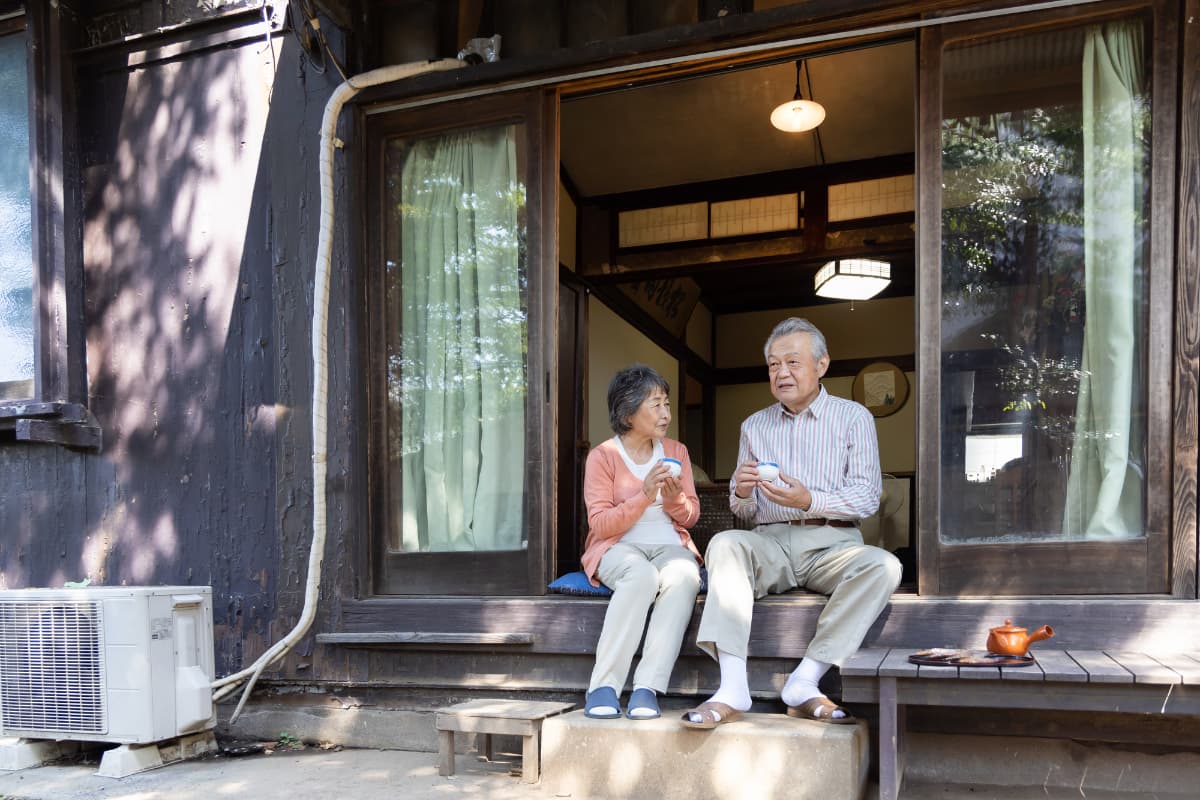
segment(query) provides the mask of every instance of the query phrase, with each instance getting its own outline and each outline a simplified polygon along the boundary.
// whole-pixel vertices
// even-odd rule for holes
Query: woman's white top
[[[665,545],[680,545],[680,538],[669,515],[664,511],[660,492],[636,523],[622,536],[621,541],[627,543],[652,546]],[[661,441],[655,440],[652,456],[645,464],[635,463],[624,448],[620,436],[614,437],[617,448],[626,466],[634,476],[643,481],[654,466],[658,464],[664,456],[664,451]]]

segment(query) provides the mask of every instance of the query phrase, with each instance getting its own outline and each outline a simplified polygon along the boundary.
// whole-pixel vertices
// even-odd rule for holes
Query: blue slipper
[[[655,692],[646,688],[637,688],[631,695],[626,712],[628,718],[634,720],[642,720],[658,718],[661,714]],[[635,710],[644,710],[654,712],[636,715],[631,712]]]
[[[621,716],[619,699],[615,690],[610,687],[601,687],[586,694],[585,705],[585,716],[596,719],[615,719]],[[599,707],[609,707],[617,710],[609,713],[593,713],[593,709]]]

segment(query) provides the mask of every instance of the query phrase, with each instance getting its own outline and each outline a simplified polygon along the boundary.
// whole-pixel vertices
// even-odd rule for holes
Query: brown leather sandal
[[[830,724],[853,724],[858,720],[846,709],[834,703],[824,696],[818,696],[811,698],[798,706],[787,706],[787,715],[796,718]],[[845,716],[840,718],[833,715],[837,711],[841,711]]]
[[[723,724],[736,721],[743,718],[744,713],[723,703],[710,701],[705,702],[683,714],[681,721],[684,726],[693,729],[711,729]],[[697,714],[702,719],[698,722],[690,719],[691,714]]]

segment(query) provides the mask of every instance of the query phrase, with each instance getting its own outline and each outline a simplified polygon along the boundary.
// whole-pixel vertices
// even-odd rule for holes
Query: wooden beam
[[[1020,709],[1040,709],[1050,707],[1066,711],[1090,711],[1101,712],[1119,710],[1127,713],[1200,715],[1200,693],[1193,687],[1170,686],[1149,684],[1057,683],[1001,681],[966,681],[955,679],[888,678],[874,680],[896,680],[897,703],[907,705],[963,707],[998,707]],[[853,702],[869,702],[871,680],[862,678],[843,678],[846,700]]]
[[[220,31],[240,31],[248,37],[261,38],[262,12],[260,7],[237,9],[160,27],[89,44],[76,41],[71,53],[78,64],[105,63],[113,68],[124,68],[126,63],[120,56],[130,56],[143,63],[171,57],[173,48],[193,41],[206,42],[209,47],[235,43],[239,38],[221,40]],[[216,33],[219,38],[209,39],[211,33]],[[196,52],[190,46],[186,52]]]
[[[498,88],[530,78],[572,74],[576,70],[644,64],[648,53],[664,56],[710,53],[716,48],[776,42],[786,38],[866,29],[873,26],[915,21],[919,14],[936,14],[971,9],[972,0],[931,0],[918,9],[905,0],[809,0],[749,14],[736,14],[691,25],[678,26],[571,47],[564,47],[545,53],[480,65],[466,70],[420,76],[405,82],[402,97],[434,94],[490,84]],[[768,63],[818,49],[828,49],[828,44],[816,43],[803,48],[768,52],[755,56],[739,55],[705,59],[693,65],[650,66],[636,71],[638,79],[650,79],[660,75],[704,71],[729,64]],[[601,76],[572,88],[582,91],[627,83],[634,73]],[[399,97],[394,88],[365,89],[359,99],[364,103],[380,101],[390,106]],[[883,31],[854,38],[858,44],[896,38],[896,34]],[[1022,0],[1005,0],[1004,5],[1020,5]]]
[[[591,276],[579,276],[580,281],[585,284],[591,293],[616,312],[627,322],[661,348],[674,357],[684,362],[686,371],[705,383],[712,379],[713,372],[712,367],[701,356],[690,349],[683,338],[675,336],[643,310],[618,288],[612,285],[595,284]]]
[[[1198,499],[1197,485],[1198,453],[1200,446],[1200,379],[1200,160],[1195,156],[1200,150],[1200,0],[1187,0],[1183,15],[1182,50],[1179,73],[1182,77],[1180,113],[1177,220],[1178,239],[1175,273],[1173,441],[1172,540],[1172,589],[1177,596],[1197,598],[1200,594],[1197,509]]]
[[[941,450],[940,386],[941,374],[941,212],[941,104],[942,98],[941,33],[939,28],[926,28],[920,32],[918,40],[917,157],[917,220],[916,265],[918,341],[917,363],[922,366],[917,383],[917,429],[921,432],[917,444],[917,471],[923,477],[918,485],[916,525],[919,573],[918,584],[923,592],[939,595],[939,521]]]
[[[1057,598],[930,598],[898,593],[869,631],[863,646],[906,648],[936,646],[983,647],[989,628],[1011,619],[1032,624],[1050,624],[1056,631],[1054,646],[1073,650],[1160,652],[1200,652],[1200,627],[1195,624],[1196,602],[1170,599],[1093,597]],[[529,652],[592,655],[608,606],[608,599],[552,595],[544,597],[416,597],[342,601],[342,615],[337,633],[372,633],[389,631],[480,632],[526,632],[535,637]],[[803,656],[825,604],[824,596],[802,592],[770,596],[755,603],[750,643],[751,659],[797,659]],[[693,642],[704,600],[702,594],[684,642],[683,655],[699,656]]]
[[[688,248],[680,248],[669,254],[678,260],[666,266],[634,266],[623,272],[592,274],[586,276],[598,285],[623,283],[635,281],[730,271],[743,271],[757,267],[784,266],[809,266],[813,275],[825,261],[837,258],[911,256],[914,245],[912,239],[875,246],[825,249],[812,252],[799,250],[775,254],[741,258],[721,258],[719,252],[720,244],[704,245],[693,254],[688,254]]]
[[[1177,69],[1179,52],[1179,6],[1176,0],[1157,0],[1150,5],[1154,15],[1148,25],[1153,57],[1150,67],[1151,119],[1149,208],[1153,210],[1144,224],[1150,239],[1149,274],[1144,280],[1149,312],[1145,354],[1148,387],[1168,385],[1176,378],[1173,356],[1175,325],[1173,281],[1180,265],[1174,256],[1177,239],[1172,211],[1179,208],[1175,183],[1184,167],[1177,159],[1179,89]],[[1179,542],[1172,539],[1173,475],[1174,443],[1172,439],[1175,412],[1170,391],[1150,391],[1145,394],[1146,440],[1144,491],[1144,531],[1146,538],[1146,577],[1142,591],[1159,592],[1178,590],[1182,596],[1196,597],[1192,586],[1172,586],[1172,550]],[[1175,567],[1188,574],[1188,562],[1175,559]],[[1196,161],[1194,150],[1189,158],[1185,155],[1182,161]],[[1194,576],[1195,561],[1189,567]]]
[[[33,259],[35,312],[35,394],[38,400],[60,400],[87,405],[85,362],[82,236],[82,182],[79,171],[74,71],[70,56],[74,33],[62,4],[33,2],[26,9],[30,42],[29,95],[31,178],[31,203],[33,211]]]
[[[64,423],[56,421],[31,419],[20,419],[15,422],[15,434],[18,441],[36,442],[62,445],[73,448],[91,450],[99,450],[102,445],[102,434],[99,426],[94,424]]]
[[[624,210],[695,201],[700,198],[712,201],[720,201],[753,197],[764,194],[779,194],[788,192],[807,191],[812,187],[846,182],[914,174],[914,153],[902,154],[740,176],[686,184],[682,186],[664,187],[601,195],[588,198],[588,202],[616,210]]]
[[[60,417],[71,405],[60,402],[51,401],[49,402],[27,402],[4,405],[0,405],[0,422],[27,417],[33,418],[40,417]]]
[[[490,646],[513,645],[528,645],[534,642],[533,634],[526,633],[457,632],[382,631],[367,633],[328,633],[318,634],[316,639],[319,644],[336,645],[351,647],[390,647],[410,645]]]

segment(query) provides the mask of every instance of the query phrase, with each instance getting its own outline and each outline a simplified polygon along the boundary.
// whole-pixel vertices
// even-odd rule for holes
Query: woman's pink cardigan
[[[610,438],[592,450],[587,457],[584,482],[584,495],[588,514],[589,530],[581,560],[584,571],[592,585],[599,586],[595,573],[604,554],[640,519],[651,503],[642,490],[643,482],[632,474],[624,462],[614,440]],[[683,545],[693,552],[700,564],[702,559],[687,529],[699,519],[699,504],[687,449],[681,442],[663,438],[664,456],[678,459],[682,465],[681,479],[683,490],[676,498],[664,498],[663,507],[671,519]]]

